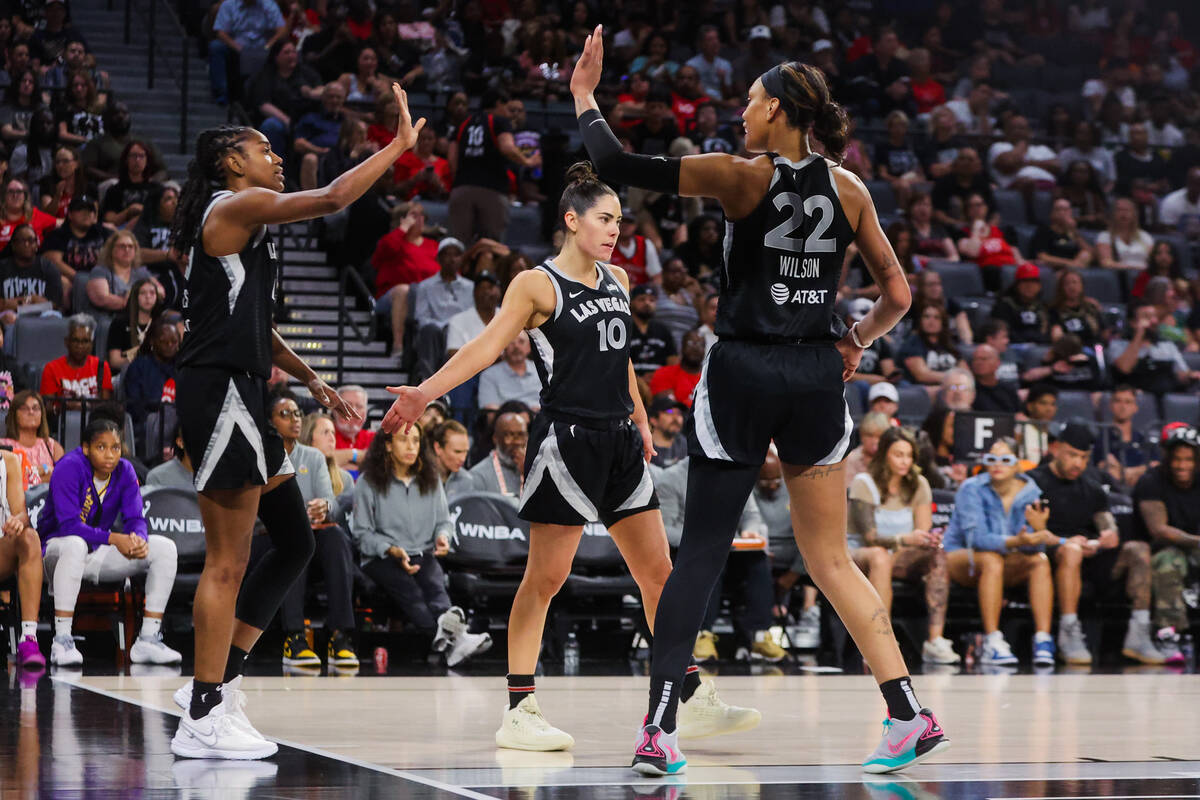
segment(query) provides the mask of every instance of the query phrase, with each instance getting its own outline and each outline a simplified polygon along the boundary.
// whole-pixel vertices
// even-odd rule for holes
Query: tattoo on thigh
[[[825,478],[835,473],[840,473],[843,465],[839,464],[826,466],[814,466],[807,469],[797,477],[803,479],[816,479]]]
[[[872,629],[874,633],[881,635],[892,635],[893,632],[888,613],[883,607],[878,607],[873,613],[871,617]]]

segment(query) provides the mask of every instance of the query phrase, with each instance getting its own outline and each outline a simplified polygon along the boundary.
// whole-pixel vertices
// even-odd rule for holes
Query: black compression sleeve
[[[661,193],[677,194],[679,189],[680,167],[681,159],[673,157],[640,155],[625,152],[599,111],[591,109],[579,116],[578,121],[584,143],[600,177],[610,182],[642,188]]]

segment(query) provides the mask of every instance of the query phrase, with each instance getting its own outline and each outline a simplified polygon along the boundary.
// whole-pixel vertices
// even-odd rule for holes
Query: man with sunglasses
[[[1064,428],[1051,448],[1051,458],[1028,474],[1039,486],[1051,510],[1046,528],[1059,537],[1060,544],[1053,550],[1060,617],[1057,643],[1059,659],[1069,664],[1084,665],[1093,662],[1077,614],[1082,585],[1085,580],[1096,588],[1101,595],[1107,595],[1122,584],[1133,609],[1122,650],[1124,657],[1146,664],[1161,664],[1165,661],[1154,641],[1150,626],[1150,548],[1146,541],[1121,539],[1115,519],[1109,510],[1107,493],[1086,472],[1094,442],[1093,434],[1085,424],[1071,423]]]

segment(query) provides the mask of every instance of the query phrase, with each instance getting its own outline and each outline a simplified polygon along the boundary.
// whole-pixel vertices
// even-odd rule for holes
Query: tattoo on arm
[[[1167,510],[1164,502],[1157,500],[1144,500],[1138,503],[1138,510],[1142,515],[1146,526],[1154,537],[1184,548],[1196,548],[1200,543],[1200,536],[1193,535],[1170,525]]]
[[[1113,515],[1110,511],[1105,510],[1096,513],[1093,517],[1093,522],[1098,532],[1102,532],[1106,530],[1119,530],[1115,519]]]
[[[875,506],[870,502],[860,499],[850,498],[848,506],[848,518],[850,530],[860,535],[865,543],[870,546],[887,546],[889,541],[880,541],[874,521]]]

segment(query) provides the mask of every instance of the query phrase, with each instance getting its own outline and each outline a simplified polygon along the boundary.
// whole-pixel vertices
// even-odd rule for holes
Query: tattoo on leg
[[[818,479],[827,477],[835,473],[840,473],[843,465],[839,464],[827,466],[816,466],[810,467],[797,476],[802,479]]]
[[[872,629],[874,633],[881,635],[892,635],[893,632],[888,613],[883,607],[878,607],[873,613],[871,617]]]
[[[1149,609],[1151,601],[1152,574],[1149,564],[1138,559],[1124,558],[1126,553],[1122,553],[1122,560],[1126,560],[1126,592],[1134,609]]]
[[[930,626],[944,626],[948,602],[949,586],[948,568],[947,570],[944,557],[939,565],[936,561],[925,577],[925,597],[927,605]]]

